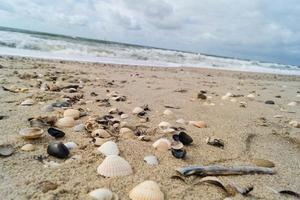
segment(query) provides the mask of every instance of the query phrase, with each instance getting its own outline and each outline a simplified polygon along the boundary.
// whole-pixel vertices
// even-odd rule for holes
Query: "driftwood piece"
[[[263,167],[247,166],[236,166],[228,167],[215,165],[212,165],[208,166],[189,166],[176,169],[176,171],[185,176],[195,175],[204,176],[216,176],[221,175],[219,176],[230,175],[237,175],[258,174],[275,174],[275,170],[274,170],[270,168]]]

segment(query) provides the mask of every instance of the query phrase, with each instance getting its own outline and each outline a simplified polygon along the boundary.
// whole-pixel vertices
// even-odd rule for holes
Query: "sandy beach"
[[[222,165],[227,166],[244,165],[255,166],[253,160],[262,159],[274,162],[276,174],[270,175],[263,174],[228,176],[217,176],[221,181],[228,183],[233,182],[241,187],[254,186],[248,197],[237,194],[230,199],[294,199],[294,197],[278,194],[273,191],[290,190],[300,193],[300,129],[289,123],[294,120],[300,122],[300,76],[293,76],[194,68],[173,68],[133,66],[89,63],[0,56],[0,85],[11,90],[0,89],[1,116],[0,125],[1,129],[0,145],[11,144],[15,150],[11,156],[0,156],[0,199],[46,199],[50,200],[63,199],[91,199],[88,194],[92,190],[104,187],[108,188],[119,196],[123,200],[129,199],[129,193],[136,185],[148,179],[157,182],[166,199],[173,200],[225,199],[227,195],[221,188],[206,183],[194,185],[171,178],[176,172],[175,168],[193,165]],[[94,143],[95,139],[90,133],[94,130],[75,132],[73,127],[59,129],[66,133],[64,137],[56,139],[49,135],[45,126],[43,137],[33,140],[26,140],[20,136],[19,131],[31,125],[27,119],[42,116],[55,116],[60,119],[65,108],[56,108],[51,112],[47,112],[41,108],[66,98],[72,98],[71,108],[79,109],[86,114],[75,121],[76,125],[85,123],[93,116],[101,117],[108,114],[113,107],[126,114],[128,118],[119,119],[130,127],[142,126],[147,128],[145,134],[150,141],[143,141],[138,137],[125,137],[119,134],[108,139],[116,142],[122,157],[132,166],[133,173],[125,177],[105,178],[97,173],[97,168],[106,157],[98,153]],[[177,159],[168,151],[157,151],[152,145],[157,139],[165,137],[172,141],[172,133],[164,133],[158,130],[158,126],[161,121],[169,122],[172,126],[186,128],[185,132],[193,138],[193,144],[184,147],[187,153],[185,159]],[[75,142],[78,146],[71,150],[67,159],[59,159],[47,154],[47,146],[53,142]],[[201,120],[207,124],[207,128],[199,128],[192,125],[177,123],[177,119],[183,119],[187,122]],[[145,116],[139,117],[132,113],[133,109],[145,105],[150,109]],[[221,139],[224,143],[224,149],[206,143],[206,137]],[[156,155],[160,164],[152,166],[145,163],[143,158],[148,155]],[[36,149],[32,151],[24,151],[20,149],[27,143],[33,144]],[[57,87],[57,91],[41,90],[41,85],[46,84]],[[26,99],[33,99],[33,105],[27,106],[19,105]],[[123,99],[117,101],[108,94],[119,94]],[[45,189],[44,182],[50,182],[56,187]],[[202,90],[206,99],[197,98]],[[163,114],[166,109],[172,112],[168,115]],[[274,104],[266,104],[266,101],[274,101]],[[111,115],[120,118],[117,113]],[[109,104],[102,99],[108,99]]]

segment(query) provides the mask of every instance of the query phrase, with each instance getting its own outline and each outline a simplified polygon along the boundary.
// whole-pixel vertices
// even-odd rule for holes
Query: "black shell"
[[[185,157],[186,155],[186,150],[184,149],[172,149],[171,151],[173,156],[176,158],[181,159]]]
[[[60,138],[65,136],[65,133],[62,131],[54,128],[50,128],[49,127],[48,132],[51,136],[56,138]]]
[[[179,135],[178,134],[174,134],[172,137],[174,141],[179,141]]]
[[[184,132],[180,132],[178,136],[179,137],[179,141],[183,143],[181,144],[187,145],[191,144],[193,141],[192,137],[187,134]]]
[[[69,154],[69,150],[68,149],[64,144],[60,142],[61,143],[53,143],[48,145],[47,149],[47,153],[52,156],[59,158],[67,158]]]

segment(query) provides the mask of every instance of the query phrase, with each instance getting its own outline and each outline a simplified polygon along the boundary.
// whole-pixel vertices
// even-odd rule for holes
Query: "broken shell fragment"
[[[93,137],[108,138],[112,136],[106,131],[107,130],[102,129],[97,129],[93,131],[91,135]]]
[[[189,125],[192,125],[199,128],[206,128],[207,126],[207,124],[203,121],[189,121]]]
[[[144,111],[145,110],[140,107],[135,107],[132,112],[134,114],[138,114]]]
[[[9,144],[4,144],[0,145],[0,156],[4,156],[5,157],[9,156],[13,154],[14,150],[13,146]]]
[[[129,175],[133,173],[132,169],[129,163],[123,158],[119,156],[115,155],[108,155],[98,167],[97,169],[97,173],[105,177],[112,177],[125,176]]]
[[[123,114],[119,117],[122,119],[125,119],[129,117],[127,114]]]
[[[252,94],[248,94],[246,97],[250,99],[254,99],[255,97],[255,95],[251,93]]]
[[[260,167],[266,167],[271,168],[275,167],[275,164],[272,162],[268,160],[262,159],[253,159],[251,162],[257,166]]]
[[[31,151],[35,150],[35,146],[32,144],[26,144],[20,148],[22,149],[20,150],[25,151]]]
[[[106,188],[99,188],[94,190],[89,193],[89,196],[96,200],[118,200],[118,199],[117,195],[112,192],[110,192],[112,191]]]
[[[122,137],[126,139],[131,139],[135,137],[135,136],[134,132],[130,129],[126,127],[122,127],[124,128],[121,128],[119,132],[121,136]]]
[[[207,137],[206,139],[206,143],[210,145],[215,146],[220,148],[224,148],[224,144],[223,140],[220,139]]]
[[[298,103],[294,101],[287,104],[289,106],[296,106],[297,104]]]
[[[64,117],[72,117],[74,119],[78,119],[80,116],[80,111],[79,111],[75,109],[68,109],[64,111]]]
[[[119,151],[118,147],[116,143],[112,141],[108,141],[104,143],[96,150],[106,156],[113,155],[119,155]]]
[[[34,128],[25,128],[20,130],[19,133],[23,138],[28,139],[35,139],[40,138],[43,134],[44,131],[42,131],[44,130],[36,127],[32,127]]]
[[[158,165],[158,161],[157,157],[153,155],[148,155],[150,156],[145,156],[144,159],[145,162],[150,165]]]
[[[296,128],[300,128],[300,122],[296,121],[297,120],[293,120],[289,122],[290,125]]]
[[[173,112],[171,110],[167,109],[162,113],[167,116],[173,115]]]
[[[181,119],[176,120],[176,123],[182,124],[186,124],[186,121],[185,120],[181,118]]]
[[[67,158],[69,154],[69,150],[68,149],[64,144],[60,142],[61,143],[53,143],[49,144],[47,148],[47,152],[48,154],[58,158]]]
[[[152,146],[156,149],[160,151],[168,151],[171,147],[171,143],[168,139],[164,138],[161,138],[159,139],[152,144]]]
[[[32,106],[34,103],[35,102],[31,99],[26,99],[25,101],[21,102],[21,104],[19,105],[24,106]]]
[[[164,195],[161,191],[157,183],[153,181],[149,180],[148,180],[139,184],[130,191],[129,196],[131,200],[164,200]]]
[[[56,126],[60,128],[69,127],[73,127],[75,124],[75,122],[73,118],[71,117],[65,117],[60,119],[55,123],[55,127]]]

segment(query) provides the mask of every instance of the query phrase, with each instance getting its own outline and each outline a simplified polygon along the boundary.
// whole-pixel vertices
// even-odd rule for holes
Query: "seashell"
[[[110,115],[111,114],[118,114],[119,112],[120,111],[116,108],[112,108],[108,111]]]
[[[158,126],[161,130],[165,130],[171,127],[171,124],[167,122],[163,121],[164,122],[160,122]]]
[[[134,132],[130,129],[126,127],[122,127],[124,128],[121,128],[119,132],[122,137],[126,139],[131,139],[135,137],[135,136]]]
[[[277,118],[283,118],[285,116],[281,115],[275,115],[272,117]]]
[[[47,148],[47,152],[48,154],[58,158],[67,158],[69,154],[69,150],[68,149],[64,144],[60,142],[61,143],[53,143],[49,144]]]
[[[300,122],[296,121],[297,120],[293,120],[289,122],[289,124],[296,128],[300,128]]]
[[[224,141],[220,139],[207,137],[206,139],[206,143],[210,145],[215,146],[220,148],[224,148]]]
[[[144,159],[145,162],[150,165],[158,165],[158,161],[157,157],[153,155],[148,155],[150,156],[145,156]]]
[[[13,146],[9,144],[4,144],[0,145],[0,156],[4,156],[5,157],[9,156],[13,154],[14,150]]]
[[[171,148],[174,149],[182,149],[184,145],[179,141],[175,141],[171,143]]]
[[[79,124],[75,126],[74,126],[73,130],[76,132],[80,132],[84,130],[85,128],[84,124]]]
[[[251,93],[252,94],[248,94],[246,97],[250,99],[254,99],[255,97],[255,95]]]
[[[275,167],[275,164],[272,162],[268,160],[262,159],[253,159],[251,162],[257,166],[260,167],[266,167],[271,168]]]
[[[162,113],[165,115],[169,116],[174,114],[171,110],[167,109]]]
[[[119,155],[119,151],[118,147],[116,143],[112,141],[108,141],[104,143],[96,150],[106,156],[113,155]]]
[[[186,133],[182,131],[182,132],[179,133],[178,136],[179,141],[184,145],[188,145],[192,143],[193,141],[192,137],[187,134]]]
[[[72,117],[74,119],[78,119],[80,116],[80,111],[79,111],[75,109],[68,109],[64,111],[64,117]]]
[[[75,124],[75,122],[73,118],[71,117],[65,117],[60,119],[55,123],[55,127],[56,126],[60,128],[69,127],[73,127]]]
[[[26,144],[20,148],[22,149],[20,150],[25,151],[31,151],[35,150],[35,146],[32,144]]]
[[[164,138],[161,138],[159,139],[152,144],[152,146],[156,149],[160,151],[166,151],[170,149],[171,147],[171,143],[168,139]]]
[[[181,159],[185,157],[186,155],[186,150],[184,149],[173,149],[172,147],[171,153],[172,151],[172,155],[176,158]]]
[[[151,137],[146,135],[140,135],[138,138],[139,140],[149,142],[147,141],[151,141]]]
[[[286,105],[290,106],[296,106],[297,104],[297,102],[293,101],[295,102],[291,102]]]
[[[118,199],[117,195],[110,190],[106,188],[99,188],[94,190],[89,193],[89,196],[96,200],[118,200]]]
[[[40,111],[46,112],[50,112],[54,111],[54,109],[52,105],[46,105],[40,109],[42,110]]]
[[[122,119],[125,119],[129,117],[127,114],[123,114],[119,117]]]
[[[223,96],[221,98],[222,100],[226,100],[233,96],[232,93],[228,93],[230,92],[227,93]]]
[[[32,106],[34,103],[35,102],[31,99],[26,99],[25,101],[21,102],[21,104],[19,105],[24,106]]]
[[[88,121],[84,123],[85,128],[87,131],[91,131],[94,130],[94,129],[99,127],[99,124],[95,122],[91,121]]]
[[[47,130],[49,134],[50,135],[55,138],[60,138],[65,136],[65,133],[62,131],[54,128],[50,128]]]
[[[97,169],[97,173],[105,177],[113,177],[124,176],[129,175],[133,173],[132,169],[129,163],[123,158],[119,156],[115,155],[108,155],[98,167]]]
[[[43,134],[44,131],[42,131],[44,130],[36,127],[32,127],[34,128],[25,128],[20,130],[19,133],[23,138],[28,139],[35,139],[40,138]]]
[[[102,138],[99,138],[97,137],[93,139],[94,145],[96,146],[100,146],[106,142],[110,140],[110,138],[104,138],[106,139]]]
[[[207,126],[207,124],[203,121],[189,121],[189,125],[192,125],[199,128],[206,128]]]
[[[40,119],[31,119],[30,122],[30,126],[33,127],[37,127],[42,128],[46,126],[48,126],[48,125],[44,120]]]
[[[182,124],[186,124],[186,121],[183,119],[179,119],[175,121],[177,122],[176,123]]]
[[[71,141],[72,142],[67,142],[63,144],[70,150],[74,149],[78,146],[77,145],[76,143]]]
[[[108,138],[112,136],[106,131],[107,130],[102,129],[97,129],[93,131],[91,135],[93,137]]]
[[[129,196],[131,200],[164,200],[164,195],[161,191],[157,183],[153,181],[149,180],[148,180],[139,184],[130,191]]]
[[[145,110],[140,107],[135,107],[132,112],[134,114],[138,114],[144,111]]]

